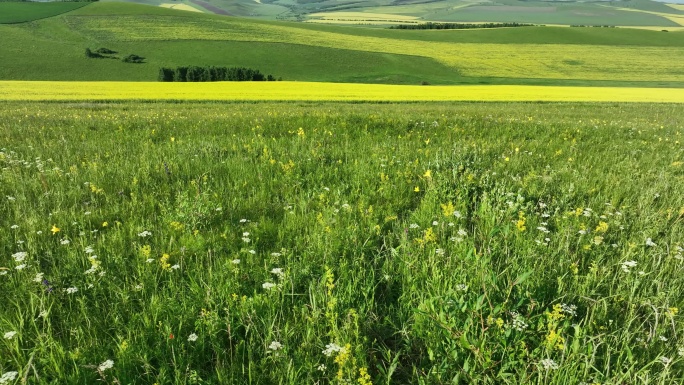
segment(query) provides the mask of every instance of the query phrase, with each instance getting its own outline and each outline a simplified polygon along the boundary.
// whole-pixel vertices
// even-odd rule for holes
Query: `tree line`
[[[275,81],[276,78],[271,75],[264,75],[259,70],[243,67],[189,66],[183,66],[175,68],[169,68],[163,67],[159,69],[159,73],[158,80],[164,82],[201,82],[224,81]],[[277,79],[282,80],[282,78]]]
[[[439,30],[448,29],[467,29],[490,28],[518,27],[535,26],[534,24],[529,24],[513,22],[507,23],[484,23],[480,24],[464,23],[444,23],[426,22],[428,23],[416,24],[403,24],[391,26],[388,28],[393,29],[420,30],[430,30],[435,29]]]

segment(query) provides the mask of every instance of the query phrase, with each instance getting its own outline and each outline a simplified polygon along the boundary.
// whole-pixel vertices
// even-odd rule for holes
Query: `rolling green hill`
[[[45,18],[68,12],[88,4],[83,2],[53,2],[47,3],[25,2],[0,2],[0,24],[21,23]]]
[[[247,66],[288,80],[414,84],[422,82],[433,84],[528,84],[684,86],[684,72],[680,64],[684,59],[684,33],[610,28],[531,27],[481,30],[435,31],[406,31],[371,28],[353,28],[302,23],[264,21],[190,12],[126,3],[94,3],[55,17],[20,24],[0,25],[0,32],[6,43],[0,46],[0,80],[155,80],[159,68],[185,65]],[[146,58],[144,64],[128,64],[116,59],[87,59],[84,54],[86,48],[96,49],[100,47],[115,50],[117,59],[133,53]]]

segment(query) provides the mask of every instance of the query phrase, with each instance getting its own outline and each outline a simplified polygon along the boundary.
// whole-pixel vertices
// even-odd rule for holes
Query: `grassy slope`
[[[673,47],[676,54],[684,44],[683,34],[622,29],[574,28],[555,28],[551,27],[461,31],[403,31],[323,26],[300,23],[283,23],[227,18],[222,16],[198,14],[161,8],[121,3],[96,3],[59,17],[16,26],[0,26],[0,34],[6,37],[7,44],[0,45],[0,57],[13,58],[0,65],[0,79],[43,80],[154,80],[159,66],[194,65],[237,65],[253,67],[289,80],[398,83],[416,83],[423,81],[439,84],[476,83],[518,84],[617,85],[682,86],[677,81],[661,79],[656,75],[636,83],[628,78],[607,78],[601,81],[590,81],[564,76],[555,79],[547,77],[507,79],[480,75],[462,76],[458,64],[451,67],[430,58],[431,51],[413,52],[429,43],[441,48],[450,43],[515,44],[571,44],[583,49],[594,46],[622,46],[639,53],[639,47]],[[119,51],[121,55],[133,53],[146,57],[149,63],[141,65],[124,64],[116,60],[83,58],[83,50],[87,47],[95,48],[102,46]],[[186,26],[193,26],[210,38],[196,41],[196,35],[180,36]],[[385,49],[384,42],[401,44],[382,53],[372,51]],[[115,34],[106,28],[120,28]],[[149,34],[157,41],[149,42]],[[248,41],[252,39],[264,39],[260,42]],[[369,48],[368,42],[377,45]],[[518,47],[510,47],[512,53]]]
[[[68,12],[81,7],[87,4],[82,2],[78,3],[61,2],[47,3],[19,2],[0,2],[0,24],[20,23],[50,17]]]

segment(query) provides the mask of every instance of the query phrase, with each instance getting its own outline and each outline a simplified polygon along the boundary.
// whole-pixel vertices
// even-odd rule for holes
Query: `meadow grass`
[[[4,103],[0,103],[0,377],[3,384],[95,383],[224,384],[389,384],[531,384],[630,383],[671,384],[684,381],[684,343],[682,309],[684,254],[684,115],[680,104],[434,103],[430,104],[220,103]]]
[[[44,101],[135,100],[139,101],[176,100],[233,101],[395,101],[411,102],[430,101],[555,101],[578,102],[641,102],[684,103],[684,88],[575,87],[500,85],[446,86],[386,85],[374,84],[291,82],[286,81],[272,82],[203,82],[195,83],[135,82],[68,82],[0,81],[0,100],[13,101]]]

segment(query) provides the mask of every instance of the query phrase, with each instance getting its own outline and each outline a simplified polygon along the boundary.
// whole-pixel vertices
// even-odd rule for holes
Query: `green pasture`
[[[21,23],[50,17],[65,13],[81,7],[89,3],[83,2],[53,2],[45,3],[23,2],[0,2],[0,24],[4,24]]]
[[[53,18],[12,25],[0,25],[5,44],[0,45],[0,55],[3,59],[0,76],[4,80],[155,80],[160,67],[173,67],[187,65],[245,66],[289,80],[413,84],[530,84],[640,86],[682,86],[679,57],[684,46],[683,32],[668,33],[628,29],[537,27],[457,31],[406,31],[371,28],[354,28],[254,20],[180,11],[158,7],[110,2],[92,4]],[[102,47],[117,51],[110,59],[87,59],[84,54],[86,48],[96,49]],[[126,64],[119,59],[133,53],[146,58],[143,64]]]
[[[355,104],[333,103],[4,103],[0,103],[0,324],[0,376],[5,384],[105,383],[194,384],[624,384],[672,384],[684,381],[684,275],[684,123],[681,105],[560,103],[460,103]]]

